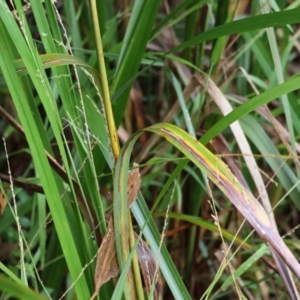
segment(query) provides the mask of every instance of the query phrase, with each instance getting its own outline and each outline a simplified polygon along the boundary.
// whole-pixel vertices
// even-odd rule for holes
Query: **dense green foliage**
[[[158,299],[158,293],[164,299],[297,299],[298,279],[285,273],[289,267],[298,278],[298,231],[300,203],[299,160],[300,111],[299,106],[300,1],[230,0],[136,1],[30,1],[26,4],[19,0],[9,1],[0,0],[0,132],[3,137],[0,155],[0,299],[90,299],[95,290],[94,277],[103,245],[107,242],[106,230],[114,229],[113,242],[106,254],[115,253],[120,271],[119,276],[102,284],[96,299]],[[136,201],[128,208],[129,189],[128,178],[134,162],[138,163],[141,177],[141,188]],[[290,251],[285,246],[277,233],[276,225]],[[107,225],[112,214],[112,225]]]

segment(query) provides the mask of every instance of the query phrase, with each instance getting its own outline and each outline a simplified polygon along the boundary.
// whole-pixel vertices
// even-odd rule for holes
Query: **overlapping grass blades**
[[[19,211],[24,216],[31,210],[25,207],[38,200],[39,224],[43,224],[46,210],[43,201],[47,200],[55,227],[51,233],[49,256],[45,259],[45,240],[48,233],[45,228],[41,228],[42,236],[38,249],[43,253],[39,263],[50,262],[49,273],[55,272],[59,264],[50,264],[58,255],[67,261],[67,267],[61,264],[64,274],[57,276],[58,280],[49,276],[42,277],[47,288],[35,286],[45,293],[50,285],[57,290],[70,279],[66,273],[70,273],[71,281],[66,292],[70,298],[75,294],[78,299],[88,299],[93,291],[93,276],[95,255],[98,247],[93,238],[98,231],[105,232],[105,211],[99,191],[99,175],[113,174],[114,201],[113,206],[117,249],[121,273],[115,291],[110,282],[101,288],[99,298],[108,299],[112,296],[121,298],[128,285],[126,279],[134,249],[124,258],[122,235],[127,228],[128,211],[126,198],[127,178],[131,152],[140,132],[132,137],[123,148],[115,166],[106,120],[103,113],[101,77],[95,70],[95,53],[91,54],[89,61],[94,67],[82,60],[88,58],[82,47],[94,47],[92,32],[97,28],[80,28],[76,22],[80,15],[89,13],[82,2],[78,7],[68,1],[64,1],[69,29],[71,41],[67,40],[62,21],[52,1],[30,1],[33,18],[41,41],[34,40],[20,0],[14,1],[21,19],[15,19],[6,6],[5,1],[0,0],[0,84],[5,82],[10,93],[29,146],[36,180],[46,195],[20,204]],[[113,16],[113,4],[101,2],[98,11],[102,29],[109,20],[114,25],[106,29],[105,50],[114,53],[106,53],[108,77],[117,127],[124,116],[129,93],[135,79],[153,66],[165,67],[165,57],[172,63],[185,63],[192,71],[202,69],[203,51],[206,42],[220,39],[220,43],[213,43],[215,57],[208,58],[214,63],[215,79],[220,77],[218,70],[224,48],[224,37],[245,32],[244,38],[247,43],[253,40],[252,31],[278,26],[300,23],[300,12],[298,8],[233,21],[211,29],[203,28],[204,32],[195,36],[199,8],[211,4],[207,1],[183,1],[166,16],[158,14],[161,0],[147,2],[137,1],[123,13],[130,18],[125,34],[117,32],[121,14]],[[169,124],[156,124],[144,130],[163,137],[187,158],[180,160],[174,171],[167,176],[150,212],[143,195],[143,188],[132,208],[135,219],[155,255],[168,286],[175,299],[192,299],[190,295],[160,235],[152,216],[152,212],[190,160],[197,166],[187,169],[189,174],[201,171],[214,182],[237,207],[265,241],[271,245],[299,278],[299,265],[270,223],[267,214],[255,200],[250,192],[240,184],[221,161],[203,146],[225,130],[233,122],[240,119],[246,135],[250,138],[260,154],[266,155],[270,152],[280,155],[278,148],[266,134],[262,126],[248,115],[261,106],[300,88],[299,76],[287,79],[281,84],[276,83],[272,60],[267,58],[270,50],[265,50],[265,44],[259,40],[252,50],[250,44],[240,52],[252,51],[259,56],[258,63],[263,78],[257,79],[263,92],[257,96],[249,95],[249,101],[235,108],[233,112],[224,117],[217,116],[218,121],[212,123],[207,116],[209,127],[198,142],[179,128]],[[167,53],[144,53],[148,43],[158,37],[161,30],[180,26],[185,22],[184,42],[172,49],[165,49]],[[297,179],[293,169],[286,165],[278,172],[283,159],[272,160],[264,158],[299,210]],[[185,103],[177,73],[172,70],[172,82],[181,104],[185,120],[179,115],[175,121],[186,125],[193,136],[198,130],[189,110],[193,105]],[[97,219],[92,229],[87,229],[87,222],[80,213],[74,180],[78,185],[87,207],[95,208]],[[19,297],[22,290],[26,299],[43,299],[18,282],[13,283],[5,277],[1,277],[3,284],[0,289],[7,292],[15,290],[15,297]],[[66,173],[64,178],[57,175],[49,164],[45,151],[53,154],[53,142],[57,148],[57,154]],[[186,220],[215,232],[218,228],[209,226],[192,214],[171,213],[170,217],[179,220]],[[285,100],[285,107],[295,119],[294,124],[300,123],[296,95],[290,95],[290,104]],[[287,64],[293,43],[289,42],[282,65]],[[195,248],[196,235],[190,235],[194,239],[189,248],[189,260]],[[234,237],[229,231],[221,229],[220,234],[233,241]],[[1,224],[8,227],[13,220],[10,214]],[[147,59],[147,67],[139,71],[143,57]],[[234,273],[237,277],[244,272],[246,266]],[[68,133],[71,137],[75,147],[68,145]],[[198,202],[191,205],[197,212],[200,206]],[[253,256],[246,262],[253,264],[257,258]],[[100,182],[111,187],[110,179]],[[177,56],[180,50],[184,50],[183,59]],[[173,156],[173,148],[169,146],[168,155]],[[225,280],[223,286],[228,286],[233,280]],[[58,242],[63,251],[53,248]],[[211,11],[220,11],[222,7],[213,7]],[[237,92],[246,86],[237,84]],[[236,241],[239,245],[244,242],[239,236]],[[262,246],[258,256],[266,252]],[[50,289],[53,298],[59,296]],[[291,140],[296,141],[291,129]],[[228,20],[229,15],[224,14],[224,20]],[[258,132],[263,132],[259,137],[254,135]],[[193,55],[194,46],[199,47]],[[214,283],[220,278],[217,273]],[[76,49],[69,47],[69,41]],[[33,269],[38,273],[35,263]],[[295,132],[300,133],[296,125]]]

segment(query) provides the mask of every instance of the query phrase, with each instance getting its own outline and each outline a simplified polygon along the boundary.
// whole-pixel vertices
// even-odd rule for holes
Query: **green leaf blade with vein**
[[[245,241],[234,234],[223,228],[220,228],[216,225],[211,222],[212,221],[205,220],[200,217],[179,213],[169,213],[168,216],[169,218],[173,218],[178,220],[182,220],[206,229],[212,232],[216,232],[217,234],[221,229],[222,235],[223,236],[230,241],[234,241],[235,243],[239,245],[243,245],[248,248],[251,248],[251,244],[245,243]],[[165,216],[161,213],[159,214],[155,214],[161,216]]]

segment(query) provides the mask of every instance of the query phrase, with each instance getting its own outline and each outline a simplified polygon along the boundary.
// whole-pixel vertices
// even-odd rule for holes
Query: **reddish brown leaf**
[[[4,210],[7,204],[7,201],[5,196],[0,190],[0,214],[2,215],[4,212]]]
[[[113,220],[111,216],[108,225],[107,230],[97,256],[97,260],[95,272],[94,276],[95,286],[95,290],[90,300],[94,299],[97,295],[102,285],[106,282],[118,275],[119,271],[115,246],[115,238],[113,224]]]
[[[153,282],[155,283],[154,296],[153,294],[154,299],[160,299],[162,296],[162,284],[161,284],[159,268],[157,266],[158,263],[156,259],[146,243],[142,240],[140,240],[140,241],[137,248],[138,258],[139,262],[147,293],[149,296],[151,286]]]
[[[128,207],[130,207],[136,199],[139,191],[140,190],[141,180],[139,170],[140,169],[136,168],[132,170],[128,176],[127,191],[127,199]],[[136,167],[139,165],[135,163],[134,162],[133,166]]]
[[[97,295],[102,285],[106,282],[118,275],[119,271],[116,249],[115,248],[115,239],[113,223],[113,219],[114,218],[110,217],[106,233],[104,237],[97,256],[97,260],[95,272],[94,277],[95,286],[95,290],[90,300],[94,299]],[[135,200],[139,191],[141,182],[140,174],[138,168],[132,170],[128,176],[127,193],[128,208]],[[137,167],[138,165],[134,163],[134,167]]]
[[[9,258],[9,256],[11,253],[18,245],[17,243],[1,243],[0,241],[0,261],[3,261]]]

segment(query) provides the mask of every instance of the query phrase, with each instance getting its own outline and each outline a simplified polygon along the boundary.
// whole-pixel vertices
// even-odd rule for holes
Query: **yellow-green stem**
[[[99,20],[98,19],[96,0],[91,0],[90,2],[93,25],[95,32],[96,47],[99,65],[101,81],[103,93],[103,98],[104,108],[106,116],[108,128],[109,133],[111,141],[113,153],[115,160],[119,157],[120,149],[117,133],[113,114],[111,104],[109,89],[104,58]],[[142,289],[142,284],[140,276],[137,255],[133,260],[134,279],[130,279],[130,275],[128,278],[129,282],[129,287],[137,287],[137,291],[138,295],[143,296]],[[123,255],[125,262],[129,254],[128,251],[128,238],[126,243],[122,243]],[[134,236],[130,214],[130,211],[128,214],[129,225],[130,231],[129,235],[132,237]],[[129,299],[128,293],[128,289],[125,289],[125,297]],[[126,228],[122,228],[125,234]],[[139,273],[139,275],[136,274]]]
[[[135,285],[135,290],[137,299],[142,300],[144,300],[144,294],[142,284],[141,275],[139,267],[137,252],[135,252],[133,258],[132,266],[133,268],[133,273]],[[131,250],[135,243],[134,231],[132,225],[131,215],[129,211],[128,215],[129,221],[129,234],[130,234],[129,238],[130,244],[130,249],[131,247]]]
[[[104,56],[101,37],[100,24],[98,20],[98,16],[97,9],[96,0],[92,0],[90,1],[93,24],[95,33],[96,47],[99,65],[103,95],[104,108],[106,116],[109,134],[111,139],[112,149],[115,159],[117,159],[119,155],[120,149],[116,128],[113,114],[111,104],[109,89],[107,78]]]

